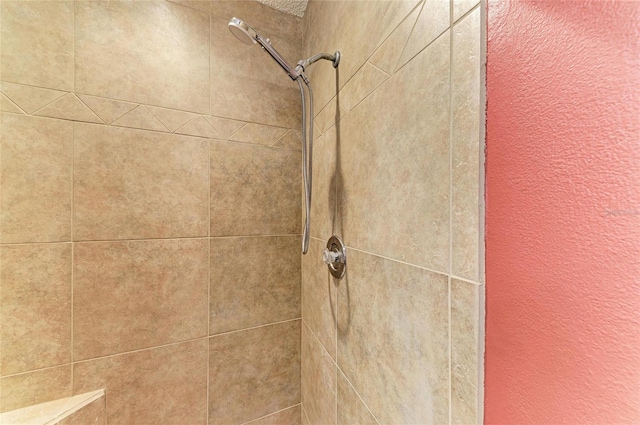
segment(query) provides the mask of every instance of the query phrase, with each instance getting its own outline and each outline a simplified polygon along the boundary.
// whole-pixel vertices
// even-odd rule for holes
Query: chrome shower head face
[[[241,41],[246,44],[256,44],[256,32],[247,24],[243,21],[237,18],[233,17],[228,24],[228,26],[233,35]]]

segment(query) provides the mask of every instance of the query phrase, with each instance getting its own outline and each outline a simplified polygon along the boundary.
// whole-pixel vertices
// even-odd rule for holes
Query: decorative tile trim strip
[[[300,128],[293,129],[183,111],[94,96],[0,81],[0,111],[17,114],[23,114],[67,120],[102,124],[161,132],[263,145],[285,149],[300,150]]]

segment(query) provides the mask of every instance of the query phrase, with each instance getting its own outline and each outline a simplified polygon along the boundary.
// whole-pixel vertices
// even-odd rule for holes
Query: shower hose
[[[302,246],[302,253],[305,254],[308,252],[310,233],[310,218],[312,187],[312,168],[313,146],[313,94],[310,83],[305,75],[301,74],[296,80],[300,88],[302,108],[302,171],[304,184],[305,202],[305,223],[303,231]],[[307,129],[307,125],[306,102],[304,88],[301,80],[303,80],[309,92],[309,124]],[[308,130],[308,140],[307,137],[307,132]]]

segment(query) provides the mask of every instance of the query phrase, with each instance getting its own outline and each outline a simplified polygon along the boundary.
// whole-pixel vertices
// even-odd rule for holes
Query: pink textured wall
[[[640,424],[640,3],[633,1],[524,1],[488,0],[486,227],[486,314],[485,422],[489,424]]]

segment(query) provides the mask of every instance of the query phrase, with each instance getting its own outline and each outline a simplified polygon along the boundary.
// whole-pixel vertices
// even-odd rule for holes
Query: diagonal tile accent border
[[[390,77],[388,74],[366,61],[363,66],[345,86],[340,93],[340,101],[342,106],[348,111],[352,109],[379,86]]]
[[[370,58],[369,62],[380,69],[391,75],[395,70],[397,62],[401,55],[422,7],[416,7],[393,32]]]
[[[24,114],[24,112],[10,100],[4,95],[5,94],[0,93],[0,111],[20,114]]]
[[[90,108],[81,101],[72,93],[67,93],[67,94],[41,109],[34,115],[39,116],[63,119],[75,121],[79,121],[102,124],[103,122]]]
[[[396,66],[396,71],[408,62],[441,34],[448,29],[450,21],[450,3],[447,1],[426,1],[423,6],[419,16],[418,17],[400,58]]]
[[[121,101],[85,95],[81,94],[77,94],[78,98],[83,102],[99,117],[106,123],[109,124],[123,116],[135,108],[138,104],[134,103]]]
[[[233,141],[245,142],[271,146],[283,136],[287,133],[287,129],[259,124],[249,123],[229,139]]]
[[[329,101],[325,107],[316,115],[314,123],[319,131],[317,135],[325,132],[349,112],[342,106],[342,101],[338,102],[337,97],[335,97]],[[342,96],[341,92],[338,97]]]
[[[31,114],[65,95],[68,92],[43,88],[5,82],[1,82],[0,91],[9,99],[28,114]]]
[[[111,124],[118,126],[165,132],[169,131],[144,105],[140,105]]]
[[[219,134],[203,116],[199,116],[194,119],[190,121],[176,131],[176,133],[181,134],[195,136],[199,137],[214,138],[220,138]]]
[[[147,106],[147,108],[169,131],[174,132],[195,118],[198,114],[193,113],[151,106]]]
[[[301,151],[301,136],[302,138],[301,130],[289,129],[287,133],[273,144],[274,147],[279,147],[291,149]],[[314,134],[314,139],[316,137]]]
[[[217,130],[220,135],[220,137],[226,140],[228,139],[242,128],[247,123],[241,121],[213,116],[205,116],[205,119]]]

